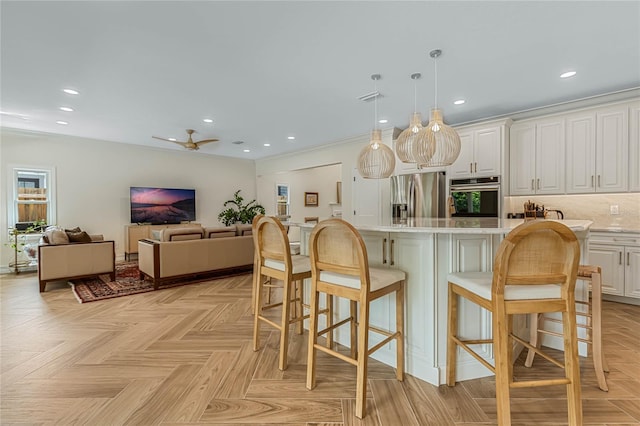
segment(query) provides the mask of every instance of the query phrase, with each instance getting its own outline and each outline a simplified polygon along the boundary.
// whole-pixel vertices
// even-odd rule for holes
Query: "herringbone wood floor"
[[[290,350],[290,367],[284,373],[277,370],[277,333],[264,326],[263,340],[267,344],[258,353],[252,350],[252,316],[250,312],[250,274],[89,304],[79,304],[65,283],[49,285],[46,293],[38,294],[37,277],[32,273],[0,276],[1,316],[0,421],[2,425],[20,424],[155,425],[247,424],[316,425],[420,425],[495,424],[494,381],[490,378],[461,382],[455,387],[436,387],[408,376],[403,384],[395,380],[392,369],[375,361],[370,362],[368,416],[362,421],[354,417],[355,367],[319,353],[318,387],[312,392],[305,389],[306,336],[293,335]],[[598,390],[590,359],[582,359],[582,374],[585,424],[640,424],[640,307],[605,302],[605,350],[611,369],[608,394]],[[515,425],[566,424],[564,389],[557,387],[513,390],[512,413]],[[534,369],[524,369],[520,358],[514,370],[521,378],[549,371],[538,358]]]

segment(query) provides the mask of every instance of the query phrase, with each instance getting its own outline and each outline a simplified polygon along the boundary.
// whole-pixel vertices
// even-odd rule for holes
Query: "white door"
[[[500,175],[501,165],[501,130],[499,126],[477,130],[474,135],[474,165],[473,163],[474,174],[481,176],[495,176]]]
[[[596,150],[595,133],[595,113],[586,113],[567,117],[566,122],[566,163],[567,193],[590,193],[595,191],[595,154]]]
[[[602,270],[602,293],[620,296],[624,296],[624,272],[623,259],[624,251],[621,247],[605,245],[598,245],[592,244],[589,249],[589,264],[600,266]]]
[[[609,192],[627,191],[628,185],[628,107],[616,107],[597,112],[596,135],[596,191]]]
[[[357,169],[353,169],[353,176],[352,198],[353,214],[353,225],[378,225],[382,217],[381,188],[382,184],[390,185],[389,179],[365,179],[361,177]]]
[[[561,118],[554,119],[538,123],[536,131],[536,180],[535,185],[537,194],[557,194],[565,192],[564,176],[565,172],[565,147],[564,120]]]
[[[629,127],[629,179],[630,177],[629,188],[632,191],[640,191],[640,106],[634,106],[630,108]]]
[[[474,148],[473,131],[463,131],[459,133],[461,145],[460,153],[457,159],[448,169],[449,178],[463,178],[471,176],[473,174]]]
[[[519,125],[512,125],[510,132],[510,195],[526,195],[533,194],[535,190],[535,149],[536,129],[535,124],[529,123]]]
[[[625,251],[625,296],[629,297],[640,298],[640,247],[627,247]]]

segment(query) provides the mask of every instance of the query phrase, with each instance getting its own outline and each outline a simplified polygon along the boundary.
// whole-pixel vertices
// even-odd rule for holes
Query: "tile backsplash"
[[[593,227],[618,227],[640,230],[640,193],[620,193],[616,194],[588,194],[541,196],[536,195],[505,197],[505,205],[506,213],[523,213],[523,206],[526,201],[530,201],[539,205],[543,205],[547,209],[562,210],[565,219],[588,219],[594,222]],[[610,212],[610,208],[617,205],[619,214],[613,216]]]

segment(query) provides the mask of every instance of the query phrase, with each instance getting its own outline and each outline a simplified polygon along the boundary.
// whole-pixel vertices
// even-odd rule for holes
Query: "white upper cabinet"
[[[629,179],[630,177],[629,186],[630,191],[636,191],[640,192],[640,102],[636,102],[630,107],[629,114]]]
[[[568,116],[566,120],[566,129],[567,133],[566,144],[567,166],[567,193],[578,193],[593,192],[596,187],[595,157],[596,149],[596,116],[595,112],[586,112]]]
[[[481,176],[494,176],[501,175],[502,143],[503,142],[502,131],[502,126],[498,125],[488,126],[476,126],[457,130],[460,137],[461,145],[461,150],[458,158],[452,165],[448,167],[447,171],[450,178],[459,178]]]
[[[564,119],[556,117],[514,124],[511,128],[510,135],[510,195],[546,194],[559,194],[565,191],[564,175],[565,157],[564,151],[565,147],[565,140]]]
[[[596,192],[616,192],[627,191],[628,187],[628,128],[628,107],[625,105],[598,109],[596,115]]]
[[[629,171],[628,164],[628,109],[626,105],[595,109],[570,115],[566,117],[567,126],[567,193],[618,192],[627,191],[628,185],[627,180]]]

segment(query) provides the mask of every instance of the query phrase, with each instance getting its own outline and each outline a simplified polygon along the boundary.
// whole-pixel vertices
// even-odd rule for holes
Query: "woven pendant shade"
[[[455,162],[460,152],[461,144],[458,133],[452,128],[443,123],[441,110],[437,109],[432,109],[429,123],[423,129],[419,135],[419,142],[414,153],[415,159],[417,164],[423,167],[447,166]]]
[[[419,141],[418,141],[420,133],[423,129],[421,115],[418,111],[412,114],[409,127],[402,132],[397,139],[396,144],[396,154],[401,161],[407,163],[416,163],[416,152]]]
[[[360,174],[363,178],[373,179],[388,178],[394,172],[395,166],[395,155],[392,149],[383,143],[381,137],[381,130],[377,129],[372,131],[371,142],[361,150],[358,158],[357,167]]]

